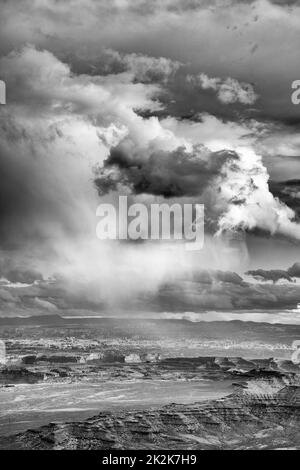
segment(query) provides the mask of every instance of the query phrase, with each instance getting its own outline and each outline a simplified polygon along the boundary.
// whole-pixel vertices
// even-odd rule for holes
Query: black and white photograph
[[[131,469],[142,464],[200,465],[199,451],[300,451],[300,0],[0,0],[0,451],[54,451],[94,451],[99,465],[120,465]]]

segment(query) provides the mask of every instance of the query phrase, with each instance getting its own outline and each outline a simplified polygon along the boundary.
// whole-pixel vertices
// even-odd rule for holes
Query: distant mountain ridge
[[[68,337],[68,330],[75,328],[89,329],[107,338],[121,338],[126,337],[134,340],[136,336],[141,340],[146,339],[160,340],[169,339],[179,341],[183,339],[196,341],[200,348],[202,343],[207,347],[212,344],[221,348],[241,344],[248,349],[252,349],[251,344],[257,347],[269,347],[270,355],[276,345],[287,350],[292,350],[292,342],[300,339],[300,325],[286,324],[275,324],[236,320],[226,321],[205,321],[193,322],[186,319],[155,319],[139,317],[94,317],[80,317],[66,318],[56,314],[50,315],[23,317],[0,317],[0,328],[36,327],[47,328],[58,328],[65,329]]]

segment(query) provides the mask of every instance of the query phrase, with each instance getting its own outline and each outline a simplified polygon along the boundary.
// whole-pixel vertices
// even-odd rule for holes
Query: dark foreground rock
[[[5,385],[23,383],[27,383],[31,384],[36,383],[44,379],[44,374],[39,372],[34,372],[27,369],[23,367],[2,367],[0,370],[0,387],[2,384]]]
[[[186,405],[171,404],[167,406],[140,411],[104,412],[83,422],[61,423],[51,423],[46,426],[2,439],[1,448],[12,449],[178,449],[300,449],[300,386],[289,385],[274,393],[264,394],[260,382],[253,384],[251,390],[244,391],[240,390],[228,397],[222,399]]]

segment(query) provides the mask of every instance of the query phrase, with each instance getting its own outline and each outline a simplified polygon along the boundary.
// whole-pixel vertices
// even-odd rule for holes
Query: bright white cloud
[[[202,73],[196,76],[190,75],[187,76],[187,81],[197,87],[198,86],[204,90],[208,90],[211,89],[215,91],[218,99],[224,104],[240,103],[244,105],[250,105],[254,104],[258,97],[254,90],[253,86],[249,83],[241,82],[235,79],[229,77],[225,79],[217,78],[209,78],[206,74]]]

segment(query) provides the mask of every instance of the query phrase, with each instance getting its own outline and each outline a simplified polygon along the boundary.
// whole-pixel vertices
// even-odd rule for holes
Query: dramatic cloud
[[[268,268],[280,268],[279,259],[288,265],[295,259],[300,238],[298,193],[299,161],[299,109],[291,104],[291,82],[298,77],[299,3],[262,0],[221,2],[204,0],[124,1],[69,0],[64,2],[53,0],[16,2],[8,0],[0,3],[0,78],[7,84],[7,104],[0,109],[0,186],[1,312],[11,315],[56,311],[97,311],[126,308],[195,309],[294,308],[300,300],[297,284],[275,285],[244,282],[240,273],[261,265],[256,263],[262,252]],[[134,201],[142,200],[148,205],[152,200],[205,203],[206,225],[205,249],[191,256],[177,247],[173,252],[160,244],[140,243],[102,243],[95,237],[96,207],[101,202],[115,202],[123,190]],[[283,279],[297,278],[298,264],[286,271]],[[286,246],[293,247],[288,262],[283,261]],[[260,249],[258,240],[265,240],[268,235],[268,249]],[[293,178],[293,182],[277,183]],[[175,281],[181,276],[181,286]]]
[[[280,234],[300,241],[300,225],[294,221],[295,217],[295,212],[273,196],[269,189],[268,182],[268,173],[262,162],[261,157],[248,149],[239,149],[239,152],[226,151],[213,153],[202,147],[193,147],[193,151],[189,152],[182,148],[169,152],[152,152],[147,149],[136,149],[129,140],[125,140],[122,144],[112,150],[102,169],[99,170],[95,182],[100,194],[119,189],[123,186],[130,188],[135,193],[148,193],[165,197],[202,196],[202,200],[206,203],[207,219],[214,221],[219,233],[238,230],[247,231],[252,231],[258,228],[272,234]]]
[[[61,2],[46,0],[42,2],[25,0],[18,3],[12,0],[1,3],[0,51],[5,54],[28,43],[50,51],[63,60],[67,56],[89,57],[91,66],[102,48],[120,51],[122,56],[134,54],[158,58],[162,57],[188,65],[188,74],[197,75],[203,73],[209,77],[230,77],[238,82],[254,83],[256,92],[260,97],[258,114],[272,118],[297,119],[299,110],[290,101],[290,88],[292,81],[298,78],[297,58],[299,30],[299,3],[259,0],[249,2],[239,1],[190,1],[182,0],[152,1],[138,0],[133,2],[117,1],[76,0]],[[194,93],[187,99],[179,94],[175,98],[184,115],[194,108],[195,112],[208,111],[212,109],[203,109],[202,95],[198,101]],[[280,29],[276,28],[280,21]]]
[[[0,165],[2,177],[0,212],[1,223],[0,238],[1,248],[8,259],[14,259],[18,275],[15,273],[14,281],[24,281],[20,274],[34,266],[47,278],[57,271],[68,279],[66,290],[73,299],[71,305],[81,305],[82,291],[90,298],[83,303],[90,308],[99,308],[103,299],[121,306],[124,298],[136,296],[137,292],[149,289],[155,290],[163,277],[171,272],[176,262],[172,253],[167,251],[163,253],[158,246],[137,248],[116,243],[101,243],[96,237],[96,208],[100,201],[93,184],[93,169],[97,164],[101,166],[111,149],[129,134],[134,142],[142,147],[169,151],[189,143],[183,138],[177,138],[173,132],[163,128],[157,117],[143,118],[135,110],[153,110],[160,106],[157,97],[161,90],[158,85],[137,83],[133,75],[121,73],[113,76],[88,75],[76,75],[50,52],[27,46],[21,50],[11,53],[0,60],[1,72],[6,80],[11,98],[0,117]],[[25,307],[38,308],[49,304],[37,304],[34,298],[40,298],[36,290],[31,297],[26,294]],[[148,268],[142,283],[140,273],[145,270],[145,264]],[[42,296],[43,300],[56,304],[51,297]],[[74,291],[81,294],[74,296]]]
[[[0,236],[3,247],[26,244],[32,240],[58,239],[63,233],[72,237],[89,228],[94,229],[94,213],[97,202],[97,196],[91,183],[92,166],[104,160],[110,146],[117,143],[131,128],[139,135],[147,125],[134,111],[135,108],[144,109],[155,107],[157,102],[151,100],[158,90],[155,86],[133,83],[131,77],[109,80],[105,77],[96,76],[92,79],[85,76],[74,76],[67,65],[62,63],[47,51],[39,51],[31,47],[25,47],[22,51],[12,53],[0,60],[1,75],[6,79],[11,97],[0,118],[0,164],[2,179],[0,190],[0,213],[1,223]]]

